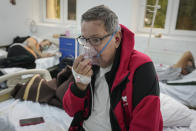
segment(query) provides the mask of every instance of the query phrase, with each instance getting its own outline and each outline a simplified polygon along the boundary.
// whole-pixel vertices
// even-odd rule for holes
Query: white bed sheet
[[[190,129],[191,128],[185,127],[165,127],[164,126],[163,131],[195,131]]]
[[[59,58],[61,57],[61,52],[60,54],[59,49],[56,45],[52,44],[47,50],[43,51],[43,53],[51,53],[56,55],[52,57],[42,58],[36,59],[35,64],[36,62],[36,68],[39,69],[47,69],[56,65],[59,64],[60,60],[59,62]]]
[[[168,95],[172,97],[178,101],[188,106],[195,107],[196,107],[196,85],[168,85],[164,83],[160,82],[159,81],[160,88],[160,92]],[[175,83],[192,82],[196,82],[196,70],[194,70],[194,71],[178,80],[170,81],[167,82],[171,83]],[[156,63],[155,68],[157,72],[162,72],[166,70],[169,66],[167,65],[157,64]]]
[[[67,115],[64,111],[64,110],[45,104],[41,104],[29,101],[23,101],[12,99],[8,100],[0,103],[0,131],[54,131],[68,131],[69,126],[71,122],[72,118]],[[176,104],[175,100],[170,100],[174,98],[164,96],[166,95],[161,95],[161,109],[163,117],[164,123],[164,130],[162,131],[195,131],[196,129],[196,112],[195,110],[191,110],[186,107],[180,103]],[[45,119],[45,123],[35,125],[20,127],[19,122],[20,119],[23,119],[35,117],[39,117],[41,116]],[[183,120],[180,119],[182,118]]]
[[[196,107],[196,85],[168,85],[161,82],[159,82],[160,88],[160,92],[168,95],[172,97],[178,101],[188,106],[192,107]]]
[[[64,110],[51,106],[44,104],[35,103],[30,101],[22,101],[11,99],[0,103],[0,131],[67,131],[69,126],[72,119],[72,118],[67,115],[64,111]],[[30,118],[35,117],[40,117],[40,116],[44,118],[45,122],[41,124],[34,125],[21,127],[19,124],[19,120],[22,119]]]
[[[188,127],[179,126],[169,127],[165,127],[164,126],[163,131],[196,131],[196,111],[194,110],[192,110],[192,117],[194,118],[190,124],[190,126]]]
[[[60,60],[59,62],[59,57],[58,56],[54,56],[52,57],[42,58],[36,59],[35,64],[36,62],[36,69],[47,69],[54,66],[59,64]]]
[[[161,109],[163,120],[164,131],[195,131],[196,129],[196,110],[194,110],[190,109],[181,103],[177,101],[171,97],[167,95],[161,93],[160,95],[161,105]]]

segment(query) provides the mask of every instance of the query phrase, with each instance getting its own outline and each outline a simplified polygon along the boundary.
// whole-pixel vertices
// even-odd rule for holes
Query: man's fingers
[[[73,67],[74,71],[77,73],[82,75],[91,77],[93,73],[92,69],[90,68],[92,68],[91,61],[90,59],[84,59],[84,57],[85,56],[81,55],[77,57],[74,62]]]
[[[89,71],[86,75],[86,76],[90,77],[94,74],[93,73],[92,69],[90,70]]]
[[[86,68],[83,69],[82,75],[87,75],[90,70],[91,70],[92,66],[91,65],[87,65]]]
[[[82,60],[84,56],[82,55],[78,56],[74,61],[73,66],[74,70],[76,70],[79,64]]]
[[[89,65],[90,61],[89,59],[84,59],[86,60],[81,61],[78,65],[75,71],[80,74],[84,74],[85,67],[86,69],[88,65]]]

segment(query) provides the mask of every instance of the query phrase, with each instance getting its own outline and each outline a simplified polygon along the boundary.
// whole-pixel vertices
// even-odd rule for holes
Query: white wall
[[[158,38],[152,37],[151,40],[149,49],[147,45],[148,41],[148,35],[136,35],[135,38],[135,44],[136,42],[135,48],[147,54],[152,58],[155,63],[160,63],[165,64],[172,65],[177,62],[178,58],[179,60],[180,58],[185,51],[190,50],[193,54],[196,59],[196,40],[187,38],[188,39],[182,38],[165,37],[163,36],[162,38]]]
[[[107,6],[113,10],[118,15],[120,23],[123,24],[128,27],[131,28],[131,24],[132,22],[131,20],[132,16],[133,12],[132,14],[132,7],[131,9],[132,5],[133,7],[132,2],[136,0],[78,0],[77,7],[77,12],[78,16],[77,14],[78,26],[80,23],[80,18],[82,17],[80,17],[89,7],[93,7],[94,6],[103,4]]]
[[[42,8],[43,8],[41,0],[24,0],[16,1],[16,5],[14,6],[11,5],[8,0],[3,0],[5,1],[0,1],[0,34],[0,45],[4,44],[8,44],[11,43],[13,38],[18,35],[20,36],[33,35],[43,36],[50,37],[54,34],[57,33],[65,33],[67,29],[68,30],[75,30],[72,33],[78,34],[80,31],[80,18],[81,14],[85,12],[89,7],[94,7],[92,6],[103,4],[108,6],[113,10],[116,12],[119,17],[121,23],[132,29],[133,28],[134,30],[135,26],[134,26],[131,20],[135,15],[136,14],[132,12],[132,7],[134,7],[132,3],[134,1],[138,1],[136,0],[123,0],[123,2],[118,0],[85,0],[77,0],[77,22],[73,24],[67,23],[61,25],[49,24],[43,24],[42,21]],[[36,33],[31,32],[30,29],[30,23],[33,19],[37,24],[36,29]],[[123,6],[123,11],[122,9]]]
[[[33,35],[43,36],[50,37],[55,33],[65,33],[66,30],[73,30],[77,34],[80,30],[80,19],[81,14],[85,12],[89,8],[98,5],[103,4],[109,7],[116,12],[119,17],[120,23],[123,24],[136,33],[135,38],[135,48],[143,52],[145,52],[152,56],[153,60],[157,61],[159,63],[173,64],[181,55],[185,50],[191,50],[196,58],[196,39],[188,38],[181,38],[179,37],[175,38],[171,36],[160,38],[152,38],[150,46],[150,49],[146,50],[147,47],[148,35],[140,35],[137,30],[139,11],[141,5],[139,0],[77,0],[77,22],[73,24],[67,23],[62,25],[50,24],[42,24],[42,3],[38,0],[20,0],[16,1],[16,6],[12,6],[9,2],[9,0],[1,0],[0,3],[0,45],[5,44],[11,43],[13,38],[18,35],[20,36]],[[30,28],[30,24],[31,20],[35,20],[36,24],[37,24],[36,29],[36,33],[32,33],[29,28]]]
[[[29,34],[29,27],[30,19],[31,19],[33,15],[32,8],[33,7],[32,0],[24,0],[16,1],[16,6],[12,6],[9,1],[10,0],[1,0],[0,3],[0,45],[4,44],[8,44],[12,42],[13,37],[17,36],[18,35],[24,35],[24,36]]]

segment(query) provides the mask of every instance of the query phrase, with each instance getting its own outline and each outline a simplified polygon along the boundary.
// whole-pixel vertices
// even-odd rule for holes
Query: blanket
[[[23,85],[19,83],[16,85],[12,93],[12,96],[16,99],[27,100],[35,102],[44,103],[55,106],[61,108],[63,108],[62,104],[63,98],[65,92],[68,88],[68,82],[74,79],[72,75],[71,69],[72,68],[68,66],[60,72],[58,73],[57,78],[55,78],[49,81],[47,81],[44,79],[38,74],[34,75],[25,85]]]

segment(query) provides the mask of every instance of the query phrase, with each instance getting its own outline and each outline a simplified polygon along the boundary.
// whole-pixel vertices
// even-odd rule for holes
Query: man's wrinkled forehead
[[[101,36],[106,33],[105,27],[103,22],[99,20],[94,20],[96,21],[83,21],[81,24],[81,30],[82,36],[88,37],[96,35],[101,35]]]

